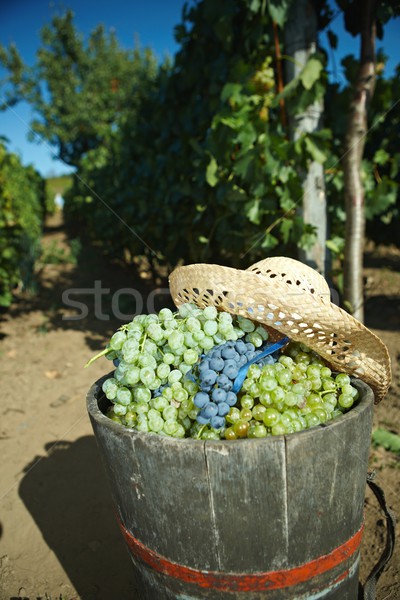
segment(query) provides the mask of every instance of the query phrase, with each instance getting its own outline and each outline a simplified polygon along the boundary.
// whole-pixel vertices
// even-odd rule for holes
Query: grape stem
[[[84,366],[84,368],[87,368],[88,367],[99,358],[103,356],[104,356],[110,352],[111,352],[111,348],[107,347],[89,360]]]
[[[199,430],[197,434],[197,439],[201,439],[200,438],[203,432],[206,427],[206,425],[203,425]]]

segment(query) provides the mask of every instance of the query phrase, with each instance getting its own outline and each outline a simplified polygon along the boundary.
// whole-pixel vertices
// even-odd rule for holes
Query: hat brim
[[[245,271],[212,264],[194,264],[176,268],[171,274],[169,280],[171,293],[174,303],[178,306],[183,303],[190,302],[202,308],[212,306],[235,315],[240,315],[262,324],[272,332],[278,332],[274,337],[287,336],[295,341],[304,343],[329,363],[334,369],[360,378],[374,390],[376,404],[386,396],[391,380],[390,358],[387,348],[380,339],[361,323],[345,311],[331,302],[329,296],[304,291],[300,281],[281,277],[272,278],[250,270]]]

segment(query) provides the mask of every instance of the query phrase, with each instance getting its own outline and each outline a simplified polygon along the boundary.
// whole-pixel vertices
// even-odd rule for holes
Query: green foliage
[[[15,48],[0,48],[0,62],[9,68],[8,100],[28,99],[38,114],[32,128],[48,140],[67,163],[78,165],[77,176],[65,194],[65,214],[71,223],[84,226],[84,233],[102,244],[104,252],[130,261],[135,255],[145,253],[153,261],[167,262],[170,266],[182,261],[216,261],[241,267],[272,253],[296,256],[299,247],[307,248],[315,241],[315,230],[301,219],[299,208],[303,197],[302,178],[312,160],[324,164],[332,238],[328,245],[333,254],[342,258],[344,221],[342,157],[346,118],[358,65],[353,56],[344,60],[348,85],[342,89],[327,82],[326,57],[318,48],[296,78],[292,79],[278,95],[274,35],[278,32],[280,39],[291,0],[220,0],[203,0],[184,6],[182,23],[174,30],[180,47],[173,64],[165,63],[157,68],[151,51],[122,51],[113,35],[106,35],[102,27],[97,28],[86,42],[74,27],[72,12],[56,18],[42,32],[42,44],[34,68],[24,66]],[[380,117],[400,95],[399,76],[385,80],[381,71],[371,109],[373,127],[368,135],[363,166],[363,179],[366,191],[366,214],[377,229],[392,226],[399,214],[398,197],[400,158],[396,133],[399,125],[399,107],[390,111],[390,119],[380,121]],[[281,119],[281,102],[291,119],[302,115],[317,99],[325,102],[324,130],[291,138]],[[323,0],[317,3],[320,28],[328,26],[334,12]],[[333,33],[328,34],[332,49],[338,43]]]
[[[381,428],[378,428],[373,432],[372,437],[373,443],[378,446],[381,446],[390,451],[394,453],[400,454],[400,436],[396,434]]]
[[[13,289],[18,285],[28,285],[31,279],[34,263],[39,251],[39,243],[44,206],[44,188],[42,180],[38,173],[31,167],[24,167],[17,155],[8,153],[4,145],[0,143],[0,292],[0,306],[8,306],[11,302]]]
[[[157,79],[144,96],[139,110],[130,115],[115,141],[114,151],[104,156],[89,154],[82,163],[81,181],[76,180],[66,199],[66,213],[75,220],[84,218],[87,228],[94,238],[102,240],[106,251],[128,256],[143,252],[173,264],[179,261],[218,260],[227,264],[246,264],[271,252],[296,255],[298,247],[312,244],[314,237],[313,228],[303,223],[297,210],[302,198],[301,174],[311,160],[326,161],[318,136],[304,135],[295,142],[290,140],[279,119],[279,98],[276,93],[272,21],[263,1],[249,3],[244,0],[216,2],[205,0],[185,10],[183,23],[176,28],[176,36],[181,45],[172,68],[166,65],[161,68]],[[324,91],[323,56],[316,54],[297,80],[293,89],[293,113],[299,112]],[[295,95],[300,94],[302,106],[296,106]]]

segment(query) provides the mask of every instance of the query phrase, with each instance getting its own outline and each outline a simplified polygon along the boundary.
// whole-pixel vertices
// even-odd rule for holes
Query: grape
[[[159,321],[159,319],[157,315],[155,314],[149,314],[144,316],[143,322],[146,327],[146,328],[153,323],[158,323]]]
[[[217,405],[213,402],[208,402],[208,404],[204,407],[203,412],[202,410],[204,416],[210,419],[218,414],[218,409]]]
[[[124,416],[124,421],[126,426],[129,427],[133,427],[136,425],[137,421],[137,413],[133,410],[127,410],[126,414]]]
[[[318,417],[315,413],[311,412],[310,414],[306,415],[306,420],[308,428],[309,427],[313,427],[319,424],[320,422],[319,418]]]
[[[211,358],[209,362],[209,368],[217,372],[221,372],[224,367],[224,360],[220,357],[214,357],[216,358]]]
[[[203,310],[203,315],[204,319],[213,321],[217,318],[218,314],[218,313],[215,307],[211,306],[207,307]]]
[[[341,373],[339,374],[338,374],[335,380],[335,381],[338,386],[342,388],[343,386],[351,384],[350,383],[350,378],[347,374]]]
[[[160,310],[158,315],[159,319],[160,322],[164,322],[168,320],[173,319],[173,315],[174,316],[171,310],[167,308],[164,308]]]
[[[149,427],[147,419],[140,419],[142,420],[138,420],[136,427],[137,430],[143,432],[147,432],[149,431]]]
[[[232,407],[233,406],[236,404],[237,399],[237,395],[231,391],[227,391],[226,400],[225,400],[228,405]]]
[[[230,380],[234,381],[238,374],[238,369],[236,365],[237,364],[231,364],[228,360],[225,364],[223,371],[223,375],[227,376]]]
[[[251,410],[246,408],[242,408],[242,409],[240,412],[240,420],[246,421],[250,421],[252,418],[252,414]]]
[[[192,368],[191,365],[187,365],[186,363],[182,363],[179,365],[179,369],[182,374],[182,375],[186,375],[191,369]]]
[[[138,402],[149,402],[151,398],[151,391],[141,386],[140,386],[133,388],[133,392],[134,400]]]
[[[226,346],[222,348],[220,353],[222,358],[225,359],[235,359],[237,353],[234,347],[230,346],[227,343]]]
[[[210,420],[210,418],[205,416],[203,413],[203,411],[201,411],[196,415],[196,419],[198,423],[202,425],[206,425],[209,424]]]
[[[201,322],[195,317],[189,317],[186,322],[186,326],[189,332],[193,333],[201,330]]]
[[[157,366],[157,362],[155,358],[150,354],[142,352],[139,356],[138,360],[138,364],[142,367],[150,367],[154,370]]]
[[[164,364],[171,365],[174,361],[175,357],[174,354],[170,353],[171,352],[166,352],[163,356],[163,358],[162,359]]]
[[[198,392],[195,396],[193,401],[196,406],[200,409],[204,408],[205,406],[209,401],[209,395],[204,392]]]
[[[232,388],[232,382],[226,374],[222,374],[217,377],[217,385],[223,389],[227,392],[229,392]]]
[[[224,417],[229,414],[230,410],[230,407],[228,403],[223,401],[218,404],[218,414],[220,417]]]
[[[228,422],[233,424],[240,419],[240,410],[236,407],[231,407],[226,419]]]
[[[176,369],[175,369],[171,371],[170,372],[168,376],[168,382],[171,384],[175,383],[181,380],[183,375],[181,371]]]
[[[214,388],[211,395],[212,400],[216,403],[225,402],[227,396],[227,392],[220,388]]]
[[[164,362],[163,362],[157,366],[156,372],[157,376],[161,379],[167,379],[170,372],[170,368],[169,365]]]
[[[174,352],[182,347],[183,347],[184,341],[184,337],[182,333],[178,331],[174,330],[169,336],[168,339],[168,343],[172,351]]]
[[[272,427],[271,430],[272,435],[283,435],[287,433],[292,433],[294,432],[292,427],[291,426],[285,427],[285,425],[281,423],[278,423]]]
[[[266,410],[263,417],[263,421],[264,423],[267,427],[271,427],[277,423],[278,423],[280,416],[279,411],[278,411],[274,408],[266,408]]]
[[[217,416],[219,415],[212,417],[210,421],[211,427],[215,429],[221,429],[225,424],[225,419],[221,416]]]
[[[164,432],[169,436],[174,437],[178,430],[179,424],[175,419],[166,419],[164,423],[163,428]]]
[[[188,398],[188,394],[186,390],[182,387],[174,391],[174,398],[177,402],[181,403],[182,402]]]
[[[110,378],[103,383],[102,388],[102,389],[106,396],[108,400],[114,400],[116,397],[117,392],[119,388],[118,383],[114,378]]]
[[[192,365],[196,363],[199,357],[197,352],[193,349],[189,349],[184,352],[183,357],[186,363],[191,366]]]
[[[265,413],[266,413],[266,407],[261,404],[257,404],[253,409],[252,411],[252,415],[255,420],[259,421],[263,421]]]
[[[232,440],[237,439],[237,437],[234,431],[233,427],[228,427],[225,431],[225,438],[228,440]]]
[[[346,395],[345,393],[341,393],[338,400],[340,406],[344,408],[349,408],[353,405],[354,401],[353,396],[351,395]]]
[[[216,321],[210,320],[206,320],[203,326],[204,333],[205,331],[206,336],[212,336],[216,334],[218,330],[218,325]]]
[[[148,426],[150,431],[152,431],[156,433],[160,432],[163,428],[164,426],[164,421],[160,415],[158,418],[149,419],[148,422]]]
[[[124,377],[125,381],[128,386],[132,386],[139,382],[140,378],[140,369],[136,366],[132,365],[125,373]]]
[[[155,323],[151,323],[148,327],[147,330],[147,334],[150,338],[156,342],[161,342],[164,338],[164,331],[160,324]]]
[[[253,322],[250,320],[239,315],[237,319],[240,329],[243,331],[247,333],[253,332],[255,330],[255,326]]]
[[[250,425],[248,433],[248,437],[259,438],[267,437],[268,433],[266,427],[260,423]]]
[[[254,404],[254,399],[249,395],[245,395],[241,397],[240,403],[241,407],[245,409],[249,409],[253,408]]]
[[[151,408],[161,412],[167,407],[170,406],[168,399],[164,396],[160,395],[150,400],[149,405]]]
[[[166,407],[164,408],[162,414],[164,420],[165,418],[165,421],[170,421],[168,420],[176,421],[176,420],[178,416],[178,409],[174,406],[172,406],[168,403]]]
[[[125,415],[127,411],[127,407],[125,405],[119,404],[115,404],[114,407],[114,414],[118,416],[118,415],[121,416]]]
[[[264,341],[260,334],[256,332],[251,332],[247,337],[248,341],[251,342],[256,348],[261,347]]]
[[[217,374],[215,370],[207,369],[209,370],[202,371],[200,375],[200,379],[201,383],[202,384],[206,386],[212,385],[216,382],[217,378]]]
[[[204,340],[205,334],[203,330],[198,330],[200,331],[196,331],[191,335],[193,335],[193,339],[197,342],[200,342],[203,338]]]
[[[120,387],[117,392],[116,397],[116,403],[126,406],[132,401],[132,397],[131,392],[128,388],[124,387]]]
[[[203,339],[199,342],[201,348],[207,351],[208,350],[210,350],[214,345],[214,341],[212,337],[205,335]]]
[[[126,339],[126,334],[122,331],[116,331],[118,332],[114,333],[110,340],[109,345],[109,347],[113,350],[120,350]]]
[[[140,379],[145,386],[148,387],[154,381],[156,377],[155,372],[151,367],[143,367],[140,371]]]
[[[197,342],[194,338],[194,337],[191,332],[187,332],[185,333],[184,334],[184,342],[186,347],[190,349],[194,348],[197,346]]]
[[[140,401],[136,403],[135,410],[138,415],[143,414],[147,414],[150,409],[150,407],[148,403],[143,401]]]
[[[261,390],[265,391],[270,392],[275,389],[278,385],[278,383],[275,378],[271,376],[263,377],[260,382],[260,384]]]
[[[249,422],[244,420],[240,419],[238,420],[237,420],[233,426],[233,430],[236,436],[239,437],[246,437],[249,427]]]

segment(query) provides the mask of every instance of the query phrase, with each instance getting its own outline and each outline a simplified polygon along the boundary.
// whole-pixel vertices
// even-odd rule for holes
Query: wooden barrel
[[[133,431],[111,421],[103,415],[108,403],[101,390],[103,377],[88,392],[87,406],[102,458],[108,474],[120,527],[140,579],[138,600],[244,599],[249,600],[353,600],[357,598],[360,548],[363,526],[363,509],[373,410],[373,392],[363,382],[354,382],[360,392],[360,401],[350,412],[331,423],[298,433],[261,439],[226,441],[181,440]]]

